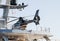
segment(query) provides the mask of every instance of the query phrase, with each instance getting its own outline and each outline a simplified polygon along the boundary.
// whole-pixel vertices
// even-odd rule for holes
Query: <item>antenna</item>
[[[10,0],[6,0],[6,4],[9,5],[10,5]]]
[[[0,4],[1,2],[3,0],[0,0]]]

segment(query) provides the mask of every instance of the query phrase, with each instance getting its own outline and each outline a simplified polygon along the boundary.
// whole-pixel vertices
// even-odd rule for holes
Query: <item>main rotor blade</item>
[[[8,17],[13,18],[17,18],[19,17],[9,16]]]
[[[35,15],[28,15],[30,16],[26,16],[22,17],[22,18],[34,16]],[[7,17],[14,18],[18,18],[20,17],[9,16]]]
[[[18,18],[13,20],[12,20],[6,23],[14,22],[12,21],[18,20]]]

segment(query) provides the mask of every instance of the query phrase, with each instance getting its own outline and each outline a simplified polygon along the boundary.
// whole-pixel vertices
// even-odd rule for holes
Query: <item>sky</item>
[[[9,15],[12,16],[16,16],[17,17],[22,16],[22,17],[26,16],[30,16],[32,17],[27,17],[27,19],[33,19],[33,17],[35,17],[30,15],[34,15],[37,9],[41,10],[39,12],[40,19],[41,17],[40,23],[37,27],[34,23],[31,23],[27,25],[27,29],[32,29],[39,30],[40,27],[46,28],[50,28],[51,30],[52,35],[53,33],[53,37],[58,38],[60,38],[60,32],[59,34],[60,30],[60,0],[17,0],[17,3],[20,4],[23,2],[26,4],[28,4],[28,5],[24,10],[20,11],[16,9],[17,10],[10,10],[9,13],[10,11]],[[6,1],[2,0],[2,3],[0,4],[4,4],[4,2]],[[2,13],[1,10],[0,12]]]

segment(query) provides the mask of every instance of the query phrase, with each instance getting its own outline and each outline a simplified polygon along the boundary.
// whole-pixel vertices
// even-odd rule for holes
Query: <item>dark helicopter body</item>
[[[18,29],[22,27],[22,28],[25,27],[26,27],[26,25],[33,22],[37,25],[39,24],[40,17],[38,15],[39,10],[37,10],[35,15],[33,19],[34,20],[24,20],[23,17],[20,17],[18,21],[14,24],[14,28],[18,28]]]

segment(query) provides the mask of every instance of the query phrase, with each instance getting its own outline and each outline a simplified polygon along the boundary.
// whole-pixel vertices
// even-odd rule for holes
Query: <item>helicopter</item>
[[[17,18],[20,19],[12,26],[14,26],[13,29],[20,29],[24,30],[26,28],[27,24],[34,22],[37,26],[39,24],[40,18],[38,14],[39,10],[40,9],[36,10],[36,12],[34,18],[31,20],[24,20],[23,17],[21,17]],[[15,19],[14,20],[7,22],[9,23],[14,21],[18,19]]]

